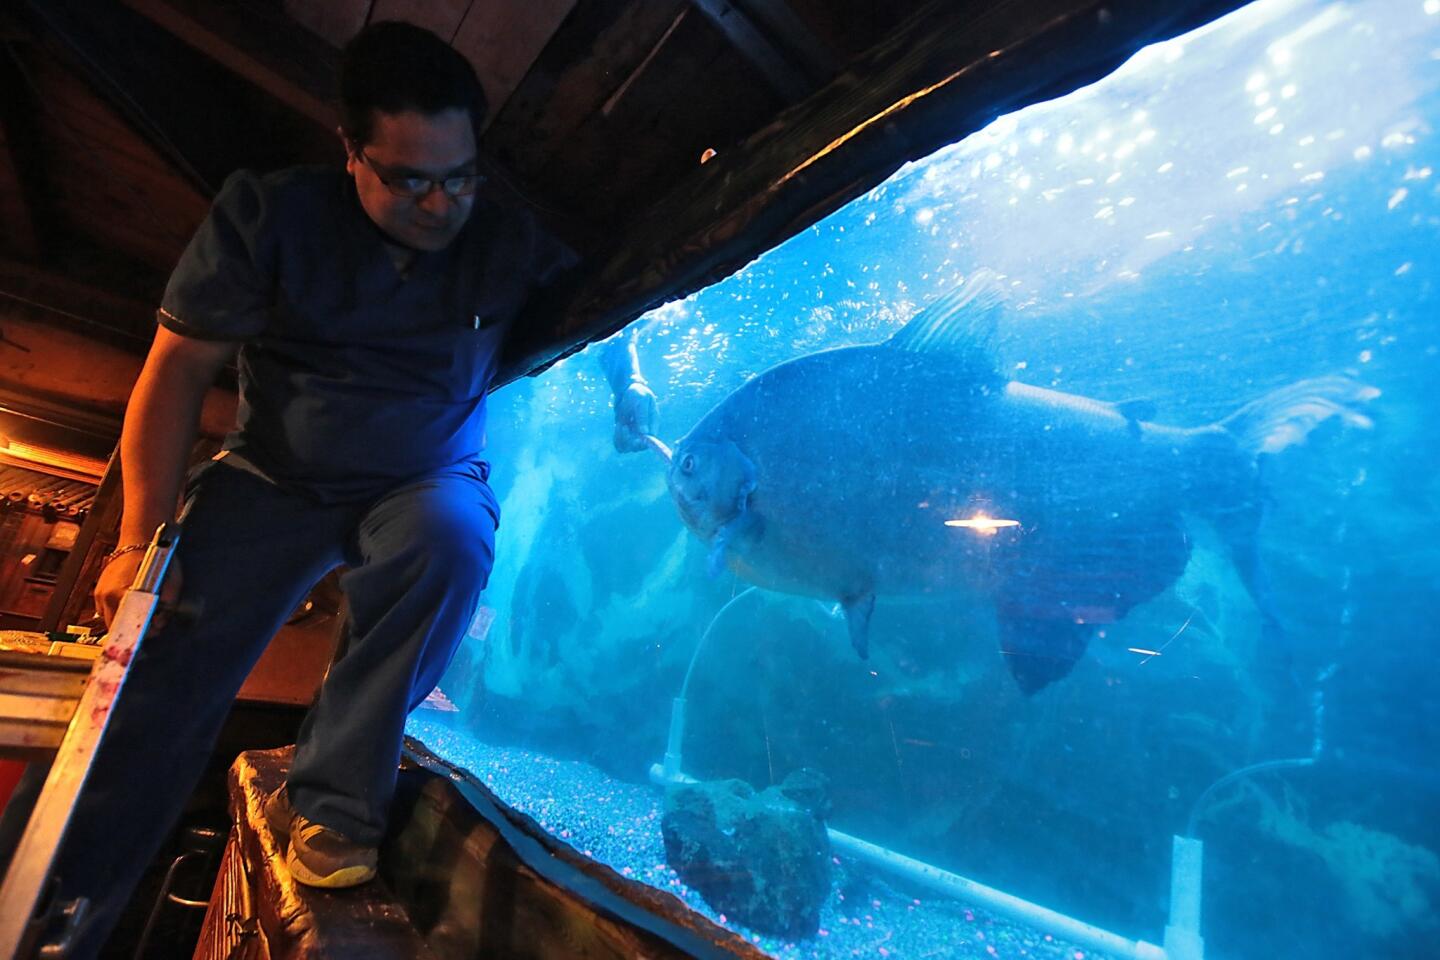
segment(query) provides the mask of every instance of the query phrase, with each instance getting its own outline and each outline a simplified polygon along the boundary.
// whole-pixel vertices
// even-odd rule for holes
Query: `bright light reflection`
[[[946,520],[945,525],[951,527],[956,527],[974,530],[982,535],[993,536],[1001,528],[1019,526],[1019,520],[1010,519],[992,518],[983,513],[978,513],[969,518]]]

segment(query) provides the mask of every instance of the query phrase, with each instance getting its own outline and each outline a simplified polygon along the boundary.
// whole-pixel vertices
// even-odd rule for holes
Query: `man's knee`
[[[431,555],[431,562],[444,565],[455,579],[478,584],[481,589],[488,580],[494,561],[494,537],[493,526],[480,521],[471,524],[459,523],[434,532],[432,538],[424,547]]]
[[[432,503],[412,516],[404,551],[423,559],[425,569],[443,574],[453,582],[473,583],[478,581],[482,586],[487,580],[494,561],[495,521],[487,509],[474,504]]]
[[[493,562],[496,521],[492,508],[471,484],[441,481],[398,491],[376,507],[361,524],[360,542],[367,565],[390,566],[397,562],[401,567],[427,571],[427,575],[444,574],[449,580],[468,582],[487,579]]]

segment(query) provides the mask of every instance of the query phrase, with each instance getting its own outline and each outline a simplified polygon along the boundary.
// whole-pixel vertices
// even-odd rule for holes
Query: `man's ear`
[[[358,151],[355,144],[345,133],[342,127],[336,126],[335,132],[339,139],[345,154],[347,172],[354,174],[354,166],[358,161]]]

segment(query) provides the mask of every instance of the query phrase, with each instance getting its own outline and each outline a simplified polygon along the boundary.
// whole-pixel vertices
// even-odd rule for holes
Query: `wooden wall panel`
[[[196,51],[327,130],[333,128],[336,118],[329,91],[333,68],[327,61],[332,51],[286,17],[264,5],[253,5],[249,9],[199,0],[121,0],[131,9]]]
[[[453,43],[475,65],[489,101],[489,119],[497,115],[526,75],[565,18],[575,6],[576,0],[531,0],[525,3],[476,2],[459,27]]]
[[[648,72],[659,47],[673,40],[672,28],[687,9],[689,0],[651,0],[647,3],[625,6],[608,19],[594,6],[584,9],[577,21],[566,26],[556,46],[561,49],[546,53],[511,98],[489,137],[500,155],[522,170],[532,171],[543,165],[554,146],[589,117],[602,113],[608,102],[634,85],[641,70]]]
[[[37,119],[44,139],[50,144],[47,174],[48,201],[73,232],[87,234],[167,274],[208,209],[208,200],[175,172],[161,154],[137,135],[119,115],[84,84],[54,61],[38,57],[32,68],[46,101]]]
[[[39,259],[40,247],[32,213],[33,199],[28,190],[15,154],[18,145],[8,132],[8,125],[0,118],[0,246],[12,254],[31,259]]]
[[[489,6],[494,0],[416,0],[375,0],[369,17],[370,22],[389,20],[403,20],[433,31],[448,42],[455,36],[467,14],[473,6]],[[528,9],[528,4],[499,3],[495,6],[515,6],[523,10]]]
[[[726,153],[778,109],[781,101],[751,64],[735,53],[730,43],[710,21],[675,0],[617,7],[608,23],[594,7],[582,7],[567,19],[484,140],[494,156],[520,177],[527,191],[566,213],[585,235],[565,237],[586,252],[613,249],[614,231],[637,219],[698,166],[705,149]]]
[[[373,5],[373,0],[284,0],[283,9],[289,17],[336,48],[341,47],[365,25]]]
[[[527,3],[495,2],[488,0],[285,0],[284,9],[289,17],[338,48],[367,23],[385,20],[404,20],[431,30],[465,54],[474,66],[489,100],[491,118],[510,97],[562,21],[575,5],[576,0],[531,0]]]

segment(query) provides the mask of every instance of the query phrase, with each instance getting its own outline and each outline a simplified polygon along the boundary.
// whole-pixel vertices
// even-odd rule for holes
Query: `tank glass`
[[[1260,0],[1194,33],[1144,50],[1099,84],[1007,116],[920,161],[717,285],[651,312],[624,332],[658,401],[660,446],[619,454],[600,344],[492,397],[490,452],[502,513],[496,565],[475,624],[434,699],[411,717],[409,732],[559,839],[632,880],[662,888],[775,957],[1369,957],[1435,956],[1440,914],[1440,442],[1427,419],[1440,411],[1440,0]]]

